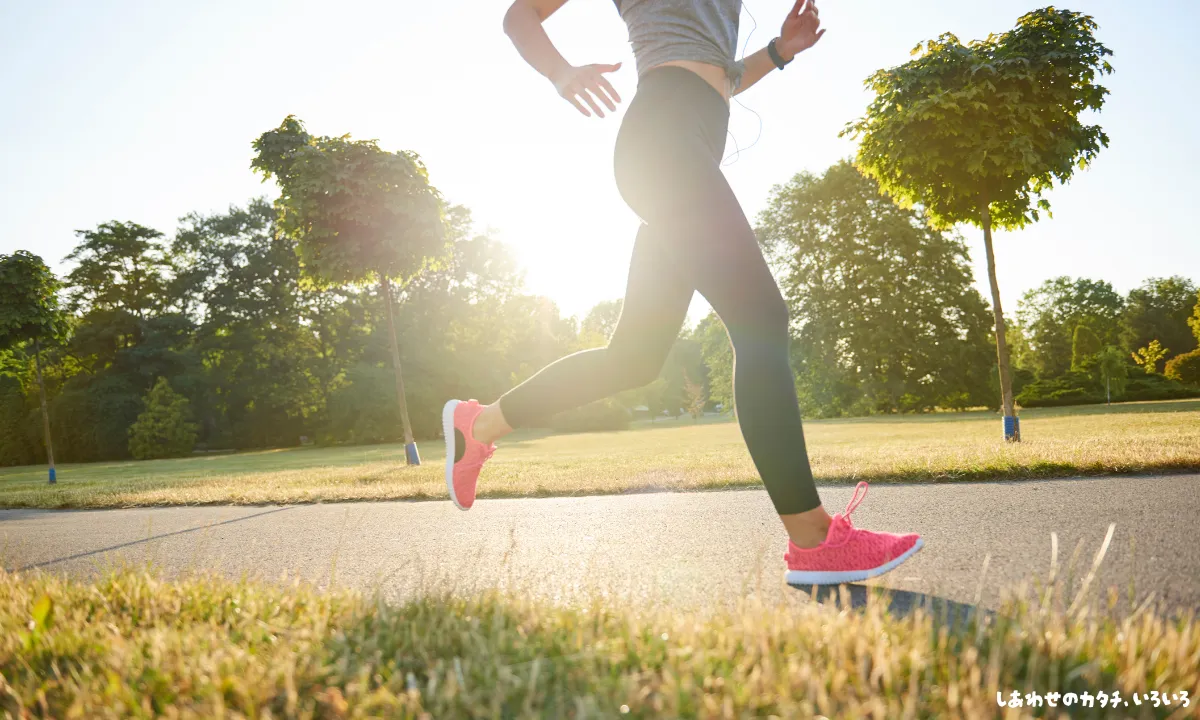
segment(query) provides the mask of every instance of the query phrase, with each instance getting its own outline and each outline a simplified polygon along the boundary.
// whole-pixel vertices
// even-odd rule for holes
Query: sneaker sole
[[[442,413],[443,429],[446,446],[446,482],[450,498],[457,508],[465,511],[469,509],[460,504],[455,493],[453,479],[453,468],[455,461],[455,451],[454,412],[460,400],[450,400],[444,405]]]
[[[895,559],[875,568],[851,571],[801,571],[789,570],[786,574],[786,582],[791,585],[801,586],[822,585],[831,585],[862,581],[888,572],[902,563],[923,547],[923,538],[918,538],[913,547]]]

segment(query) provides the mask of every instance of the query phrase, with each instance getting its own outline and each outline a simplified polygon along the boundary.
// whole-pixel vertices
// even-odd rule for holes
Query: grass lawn
[[[806,422],[806,437],[816,477],[823,482],[939,481],[1040,478],[1121,473],[1200,471],[1200,400],[1027,410],[1022,413],[1022,444],[1003,443],[1000,419],[984,411]],[[215,503],[241,504],[446,497],[441,441],[421,442],[423,466],[406,467],[402,445],[277,450],[157,461],[61,465],[58,485],[48,486],[44,467],[0,468],[0,507],[107,507]],[[751,486],[759,482],[735,422],[706,418],[697,424],[690,419],[645,423],[625,432],[555,435],[523,431],[506,439],[486,469],[480,488],[482,498],[611,493],[652,489],[683,490]]]
[[[317,592],[303,585],[284,586],[197,576],[166,582],[151,573],[117,570],[93,583],[47,574],[16,575],[0,571],[0,713],[13,718],[236,717],[278,718],[635,717],[931,718],[1056,717],[1192,718],[1200,692],[1200,629],[1193,615],[1166,617],[1144,606],[1118,620],[1110,605],[1086,602],[1074,607],[1056,585],[1034,604],[1012,603],[996,615],[950,625],[919,609],[905,618],[889,615],[884,602],[872,601],[859,613],[813,604],[785,609],[754,604],[702,616],[602,601],[576,607],[540,605],[517,595],[426,596],[399,606],[348,591]],[[1059,709],[1000,709],[996,694],[1008,702],[1014,691],[1053,699]],[[1127,705],[1111,706],[1114,690]]]

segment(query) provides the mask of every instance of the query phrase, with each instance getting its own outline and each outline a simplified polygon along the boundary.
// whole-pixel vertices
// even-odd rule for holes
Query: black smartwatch
[[[774,64],[781,70],[792,61],[790,60],[784,61],[776,49],[776,42],[778,38],[774,38],[769,43],[767,47],[768,53]]]

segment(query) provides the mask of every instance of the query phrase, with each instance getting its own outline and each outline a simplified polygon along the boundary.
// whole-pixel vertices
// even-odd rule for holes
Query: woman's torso
[[[744,64],[735,58],[741,0],[615,0],[618,9],[629,30],[629,39],[634,51],[639,77],[654,67],[669,65],[683,67],[699,75],[728,101],[737,85],[744,70]]]

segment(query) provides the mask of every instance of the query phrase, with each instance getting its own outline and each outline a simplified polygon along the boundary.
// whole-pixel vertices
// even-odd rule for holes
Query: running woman
[[[854,527],[849,517],[867,491],[860,482],[845,512],[830,516],[821,504],[809,464],[789,356],[789,312],[747,220],[720,168],[726,140],[730,96],[743,92],[814,44],[823,36],[815,0],[798,0],[769,46],[738,62],[735,58],[741,0],[616,0],[617,9],[627,26],[638,70],[637,91],[622,121],[615,144],[614,171],[620,195],[642,221],[636,236],[621,315],[607,347],[582,351],[557,360],[491,404],[452,400],[443,407],[443,423],[447,447],[446,478],[451,499],[463,511],[473,506],[480,470],[496,449],[495,442],[517,428],[535,426],[556,414],[655,380],[683,324],[694,292],[701,292],[723,322],[734,347],[735,412],[749,453],[788,534],[786,580],[796,586],[860,581],[891,570],[922,547],[921,537],[870,531]],[[568,0],[514,0],[504,19],[504,29],[523,58],[585,117],[614,111],[621,98],[603,74],[616,71],[621,63],[571,66],[553,46],[541,24]]]

